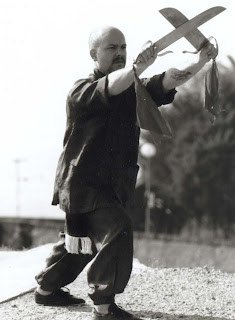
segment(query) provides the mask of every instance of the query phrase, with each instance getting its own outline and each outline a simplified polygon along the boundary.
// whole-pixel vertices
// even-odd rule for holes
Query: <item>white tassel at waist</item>
[[[65,247],[68,252],[68,253],[75,254],[80,254],[80,253],[84,254],[88,254],[92,255],[92,243],[89,237],[77,237],[71,236],[66,233],[65,234]]]

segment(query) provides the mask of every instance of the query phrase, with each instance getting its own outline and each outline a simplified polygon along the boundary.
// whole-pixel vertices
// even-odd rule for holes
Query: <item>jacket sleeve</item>
[[[71,91],[69,92],[67,100],[67,105],[70,112],[75,113],[79,110],[86,113],[94,113],[94,112],[106,109],[109,107],[108,94],[107,90],[108,80],[107,76],[99,79],[95,81],[91,81],[90,79],[86,79],[78,80],[75,84]]]
[[[163,78],[165,73],[161,73],[163,74],[153,76],[153,77],[145,79],[141,79],[142,84],[145,86],[151,97],[159,108],[161,105],[170,104],[174,99],[174,97],[177,91],[174,89],[173,89],[166,93],[164,93],[162,83]]]
[[[171,99],[167,98],[163,91],[161,83],[161,77],[155,76],[154,79],[154,84],[151,80],[145,79],[141,81],[135,73],[135,81],[136,103],[136,107],[137,123],[139,127],[143,129],[148,130],[154,135],[154,139],[157,144],[160,139],[160,137],[167,136],[169,137],[172,136],[171,130],[166,120],[165,120],[158,107],[165,102],[170,103]],[[152,90],[152,96],[149,91]]]

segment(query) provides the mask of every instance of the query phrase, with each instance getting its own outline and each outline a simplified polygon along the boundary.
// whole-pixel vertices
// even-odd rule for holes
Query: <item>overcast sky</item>
[[[190,18],[211,7],[219,5],[228,9],[204,25],[200,29],[207,37],[213,36],[218,40],[220,50],[218,60],[229,66],[228,54],[235,58],[235,44],[234,39],[235,21],[234,0],[199,0],[195,1],[183,0],[159,0],[134,1],[89,0],[85,1],[73,0],[0,0],[0,97],[1,107],[0,128],[1,146],[0,169],[0,215],[16,215],[16,168],[15,159],[20,159],[20,189],[17,194],[20,198],[20,209],[22,215],[63,217],[59,209],[50,205],[57,161],[62,149],[62,143],[65,126],[65,103],[67,92],[78,78],[86,76],[92,71],[93,64],[89,56],[88,39],[90,32],[96,27],[102,25],[113,25],[121,29],[126,36],[128,55],[128,65],[136,57],[142,44],[148,40],[155,41],[174,29],[170,24],[158,11],[165,7],[175,7]],[[158,58],[154,66],[149,70],[147,75],[161,72],[172,66],[178,66],[193,59],[192,55],[184,55],[180,51],[194,49],[186,40],[182,39],[170,47],[175,53]]]

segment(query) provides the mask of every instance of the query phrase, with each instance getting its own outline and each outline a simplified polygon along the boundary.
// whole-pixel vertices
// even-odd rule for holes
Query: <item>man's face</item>
[[[99,70],[103,72],[104,74],[108,74],[114,71],[125,67],[126,61],[126,44],[124,36],[119,30],[115,29],[111,29],[103,34],[101,38],[98,46],[95,50],[95,59],[94,59]]]

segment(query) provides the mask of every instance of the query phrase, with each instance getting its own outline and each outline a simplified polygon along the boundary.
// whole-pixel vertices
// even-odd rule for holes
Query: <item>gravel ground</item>
[[[167,319],[172,320],[178,319],[197,320],[209,320],[235,319],[235,273],[225,273],[208,267],[200,268],[153,268],[147,267],[134,260],[134,266],[132,275],[128,285],[124,293],[117,296],[116,302],[127,310],[144,319],[159,319],[163,320]],[[16,320],[20,319],[27,320],[79,320],[81,319],[88,320],[92,319],[91,314],[91,302],[87,296],[88,288],[86,281],[86,270],[84,270],[80,276],[69,287],[71,293],[86,299],[88,305],[85,307],[47,307],[35,305],[33,292],[28,293],[20,297],[0,305],[0,320]]]

